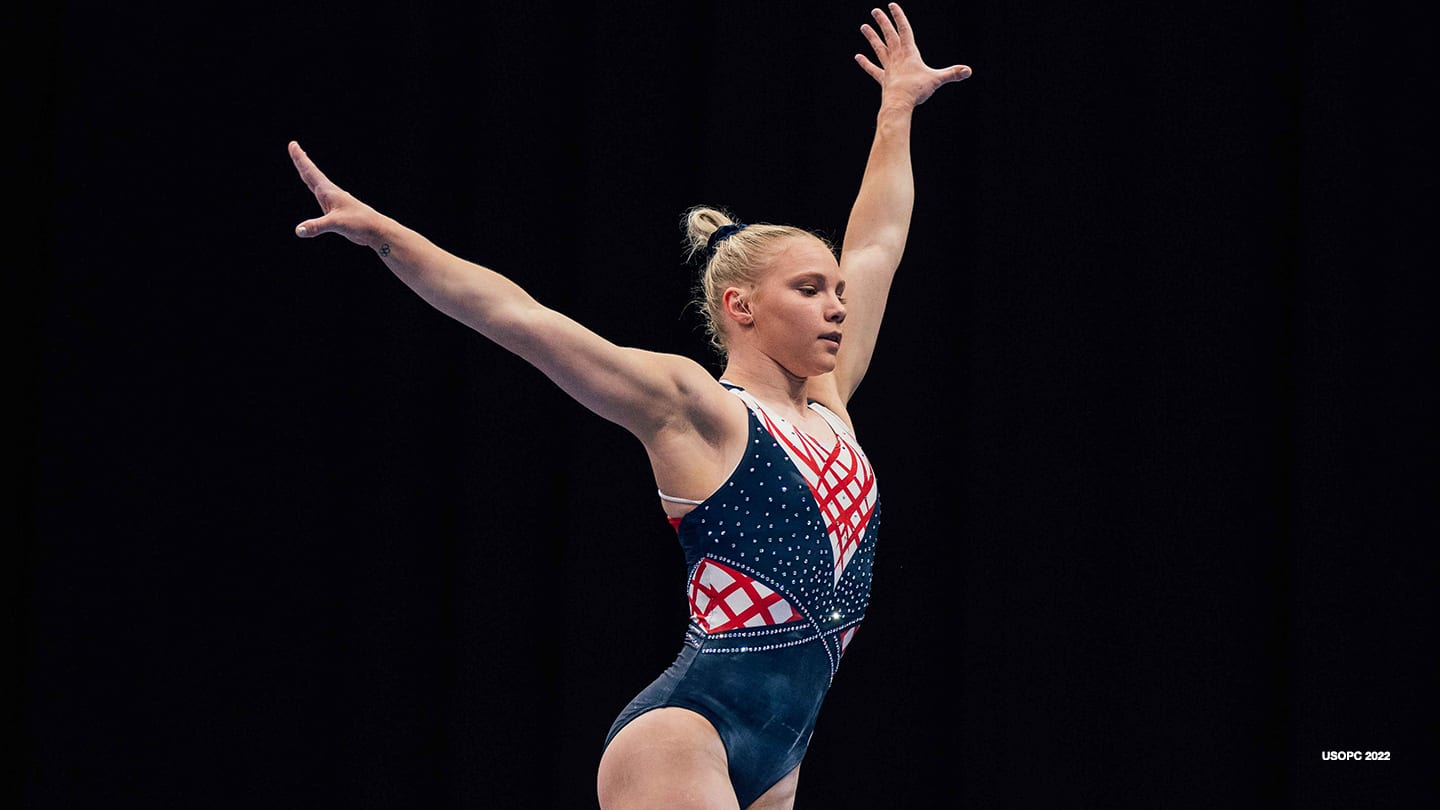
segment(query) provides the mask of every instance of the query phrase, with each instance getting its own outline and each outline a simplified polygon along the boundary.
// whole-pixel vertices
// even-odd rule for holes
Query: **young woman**
[[[715,208],[695,208],[686,217],[691,245],[704,258],[703,301],[712,340],[727,358],[719,381],[694,359],[616,346],[560,313],[542,306],[507,277],[449,254],[331,183],[294,141],[288,147],[296,168],[324,212],[295,229],[302,238],[333,232],[373,249],[394,273],[428,302],[535,366],[583,405],[638,437],[648,453],[663,508],[676,528],[687,558],[691,622],[676,662],[623,709],[607,736],[596,783],[602,808],[791,808],[800,764],[832,676],[866,609],[879,519],[878,488],[845,408],[869,365],[892,279],[905,246],[913,199],[909,133],[913,108],[944,84],[969,78],[968,66],[932,69],[923,62],[904,12],[894,3],[861,29],[879,64],[858,53],[855,60],[883,89],[874,140],[837,261],[833,247],[809,232],[789,227],[740,223]]]

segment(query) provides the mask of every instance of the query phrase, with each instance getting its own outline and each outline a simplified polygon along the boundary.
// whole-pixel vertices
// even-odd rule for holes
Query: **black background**
[[[296,138],[335,181],[456,253],[495,268],[612,341],[711,360],[689,299],[678,218],[694,203],[841,236],[872,133],[879,88],[852,61],[869,5],[758,3],[67,5],[36,12],[15,29],[36,54],[11,74],[13,167],[35,184],[10,222],[11,316],[19,329],[18,690],[21,793],[25,807],[591,807],[601,742],[613,717],[677,652],[684,627],[683,564],[639,443],[570,400],[538,372],[426,305],[366,251],[335,237],[301,242],[291,229],[318,212],[284,150]],[[1436,797],[1435,630],[1435,314],[1421,283],[1429,272],[1421,50],[1429,45],[1418,19],[1363,3],[915,3],[906,7],[931,65],[971,64],[973,79],[943,88],[915,113],[916,215],[874,365],[850,407],[883,489],[886,517],[869,617],[834,684],[802,773],[797,807],[1413,808]],[[1389,751],[1389,762],[1325,762],[1332,751]]]

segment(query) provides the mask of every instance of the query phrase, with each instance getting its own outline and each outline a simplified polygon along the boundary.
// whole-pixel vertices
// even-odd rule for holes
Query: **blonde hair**
[[[833,253],[835,248],[828,240],[810,231],[795,226],[767,224],[749,224],[717,241],[712,251],[709,244],[710,237],[723,226],[741,224],[729,213],[721,209],[705,206],[694,206],[686,212],[682,221],[688,247],[687,260],[694,260],[697,254],[704,263],[691,302],[700,307],[704,317],[707,335],[712,346],[723,358],[727,353],[723,328],[723,292],[730,287],[754,286],[758,281],[760,270],[767,262],[782,239],[797,236],[816,238]]]

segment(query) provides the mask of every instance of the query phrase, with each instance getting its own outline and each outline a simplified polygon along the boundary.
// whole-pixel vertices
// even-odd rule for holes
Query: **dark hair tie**
[[[717,230],[712,233],[708,239],[705,251],[705,255],[707,259],[713,255],[718,244],[748,226],[737,223],[720,226]]]

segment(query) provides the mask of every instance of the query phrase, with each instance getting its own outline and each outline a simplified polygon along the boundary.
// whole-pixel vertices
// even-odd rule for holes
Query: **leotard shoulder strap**
[[[822,404],[813,400],[809,402],[810,408],[820,414],[834,431],[839,435],[844,435],[855,440],[854,432],[832,411]]]

